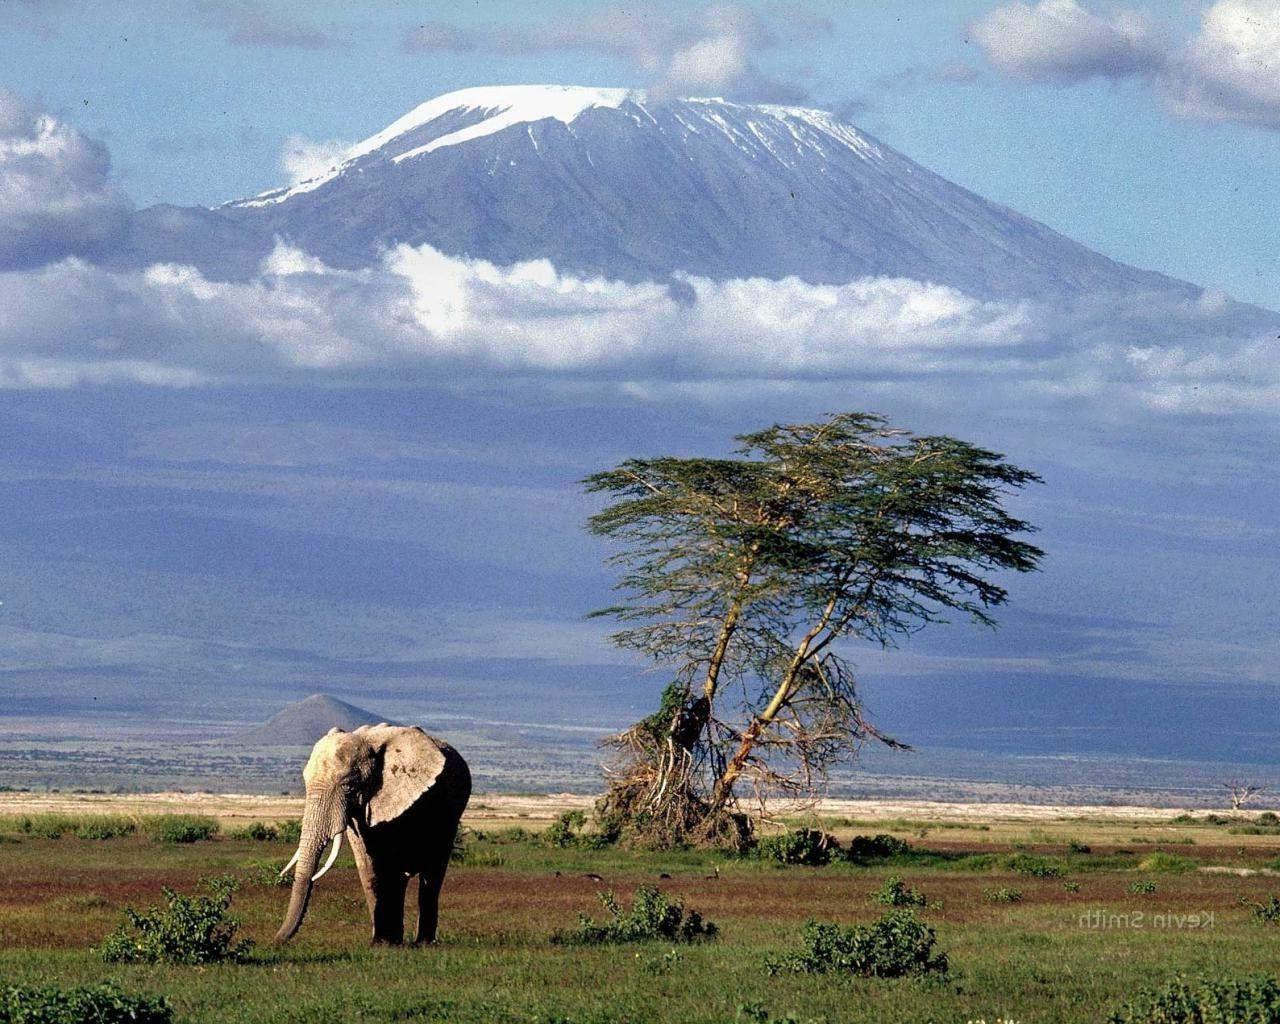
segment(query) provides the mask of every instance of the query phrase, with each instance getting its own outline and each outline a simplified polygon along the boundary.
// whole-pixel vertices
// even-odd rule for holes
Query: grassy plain
[[[362,897],[347,853],[320,884],[298,940],[281,950],[268,945],[288,895],[269,880],[292,852],[288,843],[231,838],[247,808],[223,815],[223,834],[192,844],[163,844],[143,831],[113,839],[45,838],[22,832],[17,817],[0,818],[0,976],[11,982],[78,984],[111,979],[127,990],[166,994],[183,1022],[436,1021],[583,1024],[778,1020],[843,1022],[1100,1021],[1119,1002],[1177,973],[1232,976],[1255,972],[1280,973],[1280,927],[1256,922],[1248,906],[1280,892],[1280,837],[1241,820],[1215,824],[1174,820],[1176,812],[1017,815],[976,807],[967,812],[914,808],[831,807],[822,825],[842,839],[885,832],[909,841],[911,851],[889,860],[795,868],[700,852],[657,853],[551,847],[537,837],[560,805],[542,798],[480,797],[473,804],[465,859],[452,868],[442,902],[442,940],[435,948],[369,949]],[[929,898],[923,912],[953,966],[944,980],[871,980],[767,973],[765,957],[793,949],[806,919],[851,923],[872,920],[884,910],[869,897],[893,874]],[[190,892],[201,878],[225,873],[242,880],[233,905],[243,933],[258,943],[250,964],[203,967],[105,965],[92,949],[121,919],[122,908],[158,903],[162,885]],[[596,893],[609,888],[625,898],[641,884],[655,884],[721,926],[716,942],[672,950],[670,945],[567,947],[551,944],[552,933],[600,910]],[[106,802],[93,810],[123,814],[155,812],[157,804]],[[295,807],[284,801],[251,808],[258,820],[288,817]],[[168,809],[210,811],[208,802],[190,801]],[[1012,902],[992,901],[999,889],[1022,894]],[[1131,891],[1142,882],[1154,882],[1155,892]],[[18,794],[0,812],[17,814]]]

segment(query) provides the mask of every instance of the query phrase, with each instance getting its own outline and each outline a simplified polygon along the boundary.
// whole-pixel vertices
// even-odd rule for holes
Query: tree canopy
[[[999,574],[1034,570],[1043,552],[1019,537],[1034,529],[1004,509],[1007,496],[1039,478],[996,453],[947,436],[914,436],[869,413],[846,413],[814,423],[775,426],[739,437],[734,458],[633,458],[583,481],[588,491],[611,499],[589,522],[589,530],[615,543],[609,562],[619,570],[619,603],[594,614],[614,617],[621,626],[612,639],[673,673],[660,710],[612,740],[622,752],[606,798],[606,812],[657,841],[742,840],[744,824],[736,810],[739,787],[748,780],[760,797],[772,792],[816,795],[832,765],[870,738],[898,745],[869,724],[857,696],[854,673],[838,641],[863,639],[886,646],[952,613],[992,626],[991,610],[1008,599]]]

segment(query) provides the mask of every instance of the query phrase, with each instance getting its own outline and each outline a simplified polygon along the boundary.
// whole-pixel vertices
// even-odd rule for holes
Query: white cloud
[[[1069,85],[1092,78],[1120,79],[1140,76],[1150,80],[1172,114],[1189,119],[1236,123],[1280,130],[1280,5],[1273,0],[1216,0],[1205,8],[1196,34],[1180,43],[1175,42],[1150,13],[1140,8],[1115,7],[1096,14],[1077,0],[1042,0],[1033,6],[1021,1],[994,8],[971,25],[970,33],[996,68],[1020,80]]]
[[[191,267],[160,263],[141,271],[115,272],[72,258],[31,271],[0,273],[0,308],[17,312],[0,320],[0,386],[62,387],[97,381],[130,380],[156,385],[289,379],[431,381],[504,375],[632,385],[657,391],[684,383],[771,381],[780,386],[904,387],[954,405],[1041,409],[1053,403],[1093,403],[1111,413],[1272,411],[1280,402],[1280,360],[1274,343],[1275,319],[1213,295],[1181,299],[1166,295],[1096,296],[1057,308],[982,302],[948,287],[898,278],[866,278],[841,285],[813,285],[797,280],[680,278],[676,285],[587,279],[560,273],[545,259],[506,266],[445,255],[428,246],[395,248],[377,267],[356,271],[332,269],[306,253],[279,243],[253,281],[211,281]]]
[[[451,53],[487,50],[508,54],[579,51],[603,54],[631,65],[653,95],[671,96],[716,94],[773,102],[799,102],[807,93],[801,86],[771,77],[759,67],[760,56],[787,43],[806,42],[833,33],[831,20],[782,5],[763,13],[741,3],[716,2],[704,5],[673,6],[650,3],[606,5],[559,20],[550,19],[528,28],[463,28],[435,21],[418,24],[406,32],[401,48],[410,53]]]
[[[972,24],[969,31],[993,65],[1007,74],[1025,80],[1041,80],[1071,83],[1098,77],[1116,79],[1156,71],[1164,61],[1164,43],[1154,18],[1140,10],[1116,6],[1105,14],[1095,14],[1075,0],[1042,0],[1033,5],[1019,1],[991,10]]]
[[[107,149],[13,93],[0,88],[0,268],[33,266],[71,254],[97,252],[121,232],[129,206],[110,178]]]
[[[288,177],[290,184],[299,184],[320,176],[346,159],[351,144],[338,140],[316,141],[299,134],[291,134],[285,138],[280,157],[280,165]]]
[[[1219,0],[1205,12],[1199,33],[1187,47],[1170,78],[1168,89],[1171,108],[1179,115],[1212,121],[1227,121],[1280,129],[1280,6],[1272,0]]]

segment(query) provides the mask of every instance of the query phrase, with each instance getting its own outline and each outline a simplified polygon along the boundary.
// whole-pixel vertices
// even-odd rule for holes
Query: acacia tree
[[[612,639],[674,673],[658,711],[610,741],[622,751],[605,798],[604,813],[651,842],[743,841],[748,826],[737,805],[739,789],[748,779],[761,799],[770,792],[817,795],[832,765],[870,739],[903,745],[875,730],[863,713],[851,667],[836,647],[841,639],[866,639],[886,646],[953,611],[992,626],[989,609],[1004,603],[1008,593],[990,576],[1003,571],[1031,571],[1043,552],[1016,537],[1033,529],[1002,508],[1007,494],[1039,478],[994,453],[949,437],[916,437],[868,414],[850,412],[815,423],[773,427],[739,437],[736,458],[637,458],[586,479],[586,488],[614,499],[588,521],[591,531],[615,541],[623,602],[595,614],[615,616],[624,626]]]

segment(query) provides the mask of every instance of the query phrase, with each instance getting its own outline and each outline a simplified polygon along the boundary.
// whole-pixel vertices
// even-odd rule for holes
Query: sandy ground
[[[1088,820],[1138,823],[1167,821],[1179,812],[1175,809],[1134,806],[1079,806],[1002,803],[956,803],[896,800],[830,800],[810,808],[775,806],[770,809],[779,816],[808,810],[823,815],[867,821],[906,819],[919,821],[986,824],[1006,822],[1028,824]],[[0,796],[0,815],[46,812],[77,814],[94,813],[144,814],[169,813],[200,813],[229,824],[300,817],[302,808],[302,797],[197,793],[103,794],[2,792]],[[591,809],[595,796],[570,794],[526,795],[479,793],[473,796],[466,818],[470,823],[545,823],[568,809]]]

